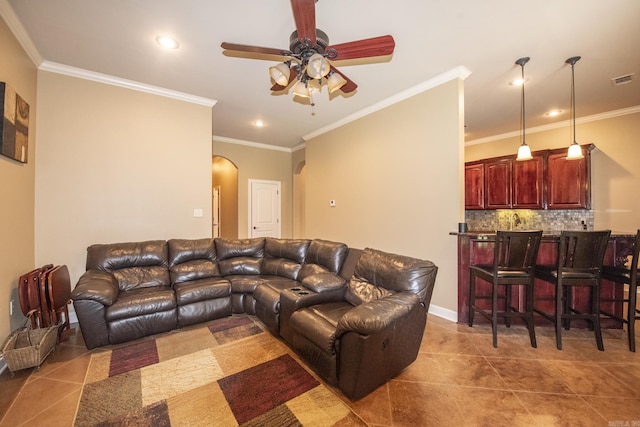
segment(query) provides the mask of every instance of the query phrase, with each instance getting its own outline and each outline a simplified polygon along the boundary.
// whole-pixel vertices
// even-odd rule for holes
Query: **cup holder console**
[[[309,293],[309,292],[300,287],[292,287],[294,288],[290,288],[289,290],[294,293],[301,296],[308,295]]]
[[[294,288],[289,289],[294,292],[297,292],[301,290],[302,289],[298,287],[294,287]]]
[[[297,295],[307,295],[310,293],[305,291],[301,291],[297,293],[299,294]]]

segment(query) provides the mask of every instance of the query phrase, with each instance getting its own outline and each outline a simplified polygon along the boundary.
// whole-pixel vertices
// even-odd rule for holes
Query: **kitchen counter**
[[[497,231],[493,230],[472,230],[464,233],[454,232],[450,232],[449,235],[460,236],[464,236],[472,238],[478,238],[483,239],[491,237],[495,237]],[[611,231],[611,238],[635,238],[637,232],[629,232]],[[556,230],[543,230],[543,237],[559,237],[562,231]],[[529,230],[522,230],[518,229],[513,231],[531,231]]]
[[[493,260],[494,243],[496,232],[487,230],[476,230],[463,233],[453,232],[448,233],[458,238],[458,323],[464,324],[468,323],[469,315],[469,266],[476,264],[491,264]],[[622,232],[612,232],[605,256],[604,265],[623,265],[631,254],[636,233]],[[555,265],[557,261],[557,253],[560,231],[548,230],[543,233],[537,260],[537,264],[544,265]],[[622,296],[622,288],[614,285],[606,280],[601,281],[601,294],[603,298],[614,297],[618,298]],[[547,297],[555,295],[555,287],[540,280],[536,279],[535,287],[536,297]],[[621,303],[611,303],[606,308],[611,312],[621,315],[623,308]],[[602,327],[617,328],[623,327],[620,323],[608,319],[602,322]],[[491,285],[487,283],[482,284],[479,280],[478,284],[479,292],[488,294]],[[518,308],[522,310],[523,299],[515,292],[513,304]],[[575,292],[574,298],[580,302],[588,300],[585,292]],[[542,301],[542,309],[550,311],[554,310],[548,301]],[[536,317],[536,323],[547,326],[552,325],[547,320]],[[585,327],[588,325],[575,322],[575,327]],[[478,322],[483,320],[478,316]]]

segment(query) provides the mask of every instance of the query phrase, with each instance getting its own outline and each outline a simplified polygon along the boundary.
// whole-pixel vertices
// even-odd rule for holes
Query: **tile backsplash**
[[[473,231],[520,230],[541,229],[547,231],[574,230],[594,230],[594,221],[593,210],[578,209],[564,210],[536,210],[514,209],[505,209],[503,210],[469,210],[465,211],[465,219],[468,225],[468,229]]]

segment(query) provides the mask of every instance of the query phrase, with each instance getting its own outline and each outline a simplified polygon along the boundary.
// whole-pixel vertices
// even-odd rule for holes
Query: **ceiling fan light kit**
[[[290,0],[296,26],[296,30],[291,34],[289,50],[285,50],[227,43],[222,43],[221,47],[226,50],[254,54],[258,54],[283,57],[283,62],[269,68],[269,73],[275,84],[270,90],[276,92],[283,91],[291,87],[294,95],[304,98],[310,98],[313,107],[312,92],[321,90],[322,85],[327,84],[330,95],[339,90],[344,94],[352,93],[357,89],[357,85],[332,65],[330,61],[378,57],[392,55],[395,47],[395,42],[392,36],[388,35],[334,45],[330,45],[327,34],[316,28],[315,15],[315,0]]]

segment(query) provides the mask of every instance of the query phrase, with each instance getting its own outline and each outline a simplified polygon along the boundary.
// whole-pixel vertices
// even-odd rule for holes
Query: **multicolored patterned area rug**
[[[331,391],[293,358],[286,345],[261,329],[249,316],[234,316],[214,321],[206,326],[176,332],[93,354],[85,381],[75,421],[76,426],[225,426],[364,425],[362,421]]]

